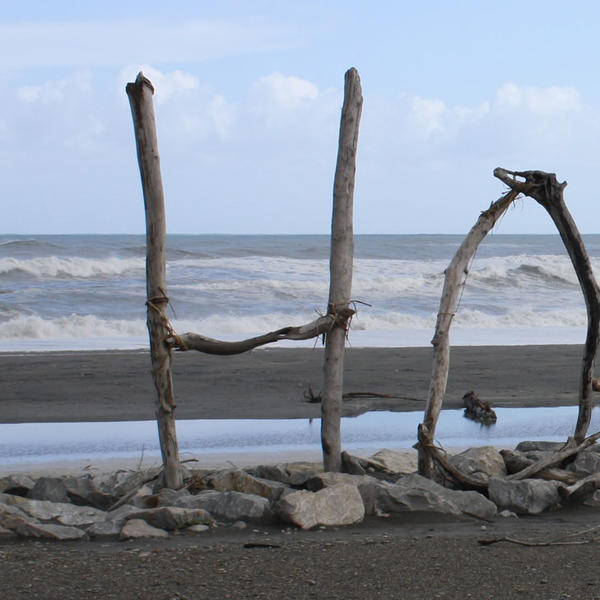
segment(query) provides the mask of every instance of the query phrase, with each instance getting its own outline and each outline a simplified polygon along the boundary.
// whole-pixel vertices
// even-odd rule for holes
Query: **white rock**
[[[120,537],[121,540],[125,540],[143,538],[167,538],[169,534],[163,530],[152,526],[142,519],[132,519],[127,521],[121,530]]]

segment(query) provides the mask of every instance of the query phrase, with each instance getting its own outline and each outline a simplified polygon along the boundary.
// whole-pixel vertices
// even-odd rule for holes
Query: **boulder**
[[[398,451],[387,449],[382,449],[368,458],[368,460],[393,473],[400,474],[406,474],[415,472],[418,467],[417,453],[413,451]]]
[[[484,446],[471,448],[450,457],[450,463],[461,472],[469,476],[486,481],[491,477],[501,477],[506,475],[506,471],[505,462],[500,452],[491,446]]]
[[[317,475],[307,481],[305,485],[307,490],[315,492],[325,488],[344,483],[357,487],[361,484],[367,482],[377,482],[378,480],[368,475],[355,475],[347,473],[331,472],[324,472]]]
[[[595,451],[585,450],[578,453],[574,461],[569,464],[566,468],[570,471],[580,474],[589,475],[600,473],[600,454]]]
[[[526,453],[533,451],[550,452],[555,452],[559,450],[565,446],[564,442],[538,441],[521,441],[515,448],[516,451]]]
[[[31,517],[43,521],[55,520],[66,525],[74,525],[78,526],[87,525],[104,520],[106,516],[105,512],[91,507],[78,506],[68,503],[64,503],[27,499],[22,497],[5,494],[0,494],[0,504],[4,504],[16,507]]]
[[[16,533],[9,529],[3,528],[5,527],[0,526],[0,541],[11,539],[15,537],[16,537]]]
[[[496,513],[496,505],[478,492],[453,490],[444,487],[433,481],[415,473],[407,475],[395,483],[383,482],[370,483],[366,482],[362,484],[358,488],[363,500],[367,514],[379,515],[399,512],[418,511],[444,513],[458,516],[464,515],[486,520],[492,520]]]
[[[279,481],[270,480],[254,476],[242,470],[228,470],[219,471],[210,474],[200,480],[201,485],[206,489],[214,489],[220,491],[234,491],[262,496],[272,501],[280,498],[282,494],[290,489],[289,486]]]
[[[23,474],[15,474],[0,478],[0,493],[6,493],[16,495],[24,496],[34,487],[35,482],[29,475]]]
[[[118,537],[128,517],[132,517],[141,510],[131,505],[125,504],[113,511],[105,513],[105,520],[96,522],[86,529],[89,536],[93,538],[114,537]]]
[[[66,503],[70,502],[66,487],[62,478],[50,477],[39,477],[33,486],[27,494],[27,497],[36,500],[45,500],[53,502],[61,502]]]
[[[556,507],[560,504],[559,488],[561,484],[555,481],[549,481],[538,479],[508,480],[500,478],[490,478],[488,490],[490,499],[497,505],[500,510],[506,509],[511,510],[519,514],[537,514]]]
[[[134,518],[143,520],[155,527],[169,531],[179,530],[197,524],[214,524],[214,520],[210,514],[204,509],[189,509],[171,506],[138,511],[127,517],[127,519]]]
[[[272,513],[270,503],[267,499],[261,496],[236,492],[222,492],[214,490],[208,490],[195,495],[179,497],[176,501],[175,506],[186,508],[200,508],[206,510],[214,517],[228,521],[236,521],[240,520],[258,522],[269,522],[272,518]]]
[[[274,465],[265,465],[243,469],[248,473],[256,477],[273,481],[278,481],[285,484],[296,487],[300,487],[304,485],[307,480],[324,471],[321,463],[295,462],[282,464]]]
[[[18,535],[22,537],[28,537],[41,538],[65,541],[68,540],[79,540],[88,536],[85,531],[75,527],[52,524],[47,524],[31,522],[23,523],[16,526],[13,531]]]
[[[132,519],[127,521],[121,530],[120,535],[120,539],[124,541],[126,540],[144,538],[167,538],[169,534],[163,530],[152,526],[142,519]]]
[[[304,529],[309,529],[318,525],[331,526],[349,525],[359,523],[363,520],[365,512],[361,496],[355,485],[341,483],[314,493],[303,490],[285,495],[278,503],[277,508],[279,516],[285,521],[290,522]]]
[[[157,507],[166,506],[172,506],[179,497],[191,495],[188,489],[184,488],[179,490],[175,490],[168,488],[163,488],[156,494],[147,498],[146,499],[146,507],[151,508],[153,505]]]

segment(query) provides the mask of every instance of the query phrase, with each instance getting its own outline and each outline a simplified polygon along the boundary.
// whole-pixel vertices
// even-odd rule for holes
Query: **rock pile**
[[[415,453],[383,450],[366,459],[343,455],[347,473],[324,473],[320,465],[302,462],[215,471],[189,470],[185,476],[186,487],[178,491],[162,487],[159,469],[66,477],[40,477],[35,480],[25,475],[13,475],[0,479],[0,539],[14,536],[68,540],[109,538],[125,540],[143,537],[165,537],[182,530],[197,533],[227,524],[242,528],[248,523],[263,524],[282,522],[306,529],[318,526],[338,526],[360,523],[366,515],[383,516],[405,511],[430,511],[491,521],[496,515],[535,514],[558,507],[567,498],[600,506],[600,450],[594,446],[581,453],[565,469],[554,469],[568,474],[564,482],[539,479],[511,480],[507,475],[507,465],[537,460],[553,450],[542,443],[527,442],[507,453],[507,462],[493,447],[473,448],[451,457],[452,464],[463,472],[488,483],[488,498],[480,492],[451,489],[417,474]]]

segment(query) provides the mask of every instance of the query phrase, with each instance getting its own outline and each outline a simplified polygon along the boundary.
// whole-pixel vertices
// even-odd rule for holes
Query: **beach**
[[[0,423],[116,421],[149,420],[154,419],[154,399],[148,351],[108,350],[93,352],[0,353]],[[270,419],[315,418],[320,416],[320,407],[303,397],[310,387],[317,394],[322,386],[323,348],[319,346],[312,348],[270,348],[230,357],[209,356],[194,352],[173,353],[173,376],[178,419]],[[565,406],[577,404],[578,386],[582,347],[577,345],[545,345],[541,346],[476,346],[452,348],[445,408],[462,408],[462,395],[471,390],[497,407]],[[355,348],[351,347],[346,351],[344,393],[372,393],[396,397],[351,399],[344,402],[344,414],[350,416],[365,410],[415,411],[424,409],[431,374],[432,348]]]
[[[223,526],[201,535],[182,534],[160,541],[62,543],[7,541],[0,543],[0,583],[5,600],[25,598],[101,598],[188,599],[209,596],[217,598],[329,598],[333,599],[388,598],[591,599],[600,597],[600,579],[593,563],[600,559],[600,544],[530,547],[503,542],[489,546],[478,545],[481,539],[505,536],[542,542],[592,527],[600,522],[598,509],[581,507],[516,519],[497,519],[492,523],[425,513],[398,514],[385,519],[369,517],[359,526],[298,531],[277,524],[240,530]],[[153,391],[147,351],[119,351],[0,354],[1,418],[2,423],[139,420],[153,419]],[[318,418],[319,405],[305,401],[304,392],[310,387],[317,393],[321,386],[323,349],[265,349],[234,357],[216,357],[193,353],[175,353],[173,363],[178,419]],[[581,346],[453,347],[445,408],[460,408],[462,395],[472,389],[496,407],[576,405]],[[348,348],[346,358],[345,391],[393,395],[399,397],[346,400],[345,415],[370,410],[422,411],[431,373],[432,348]],[[295,460],[307,457],[289,455],[278,459]]]

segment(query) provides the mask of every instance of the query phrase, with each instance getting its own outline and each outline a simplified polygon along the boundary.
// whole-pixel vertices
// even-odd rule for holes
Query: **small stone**
[[[211,528],[208,525],[198,524],[189,527],[185,530],[187,531],[195,533],[202,533],[207,531]]]

